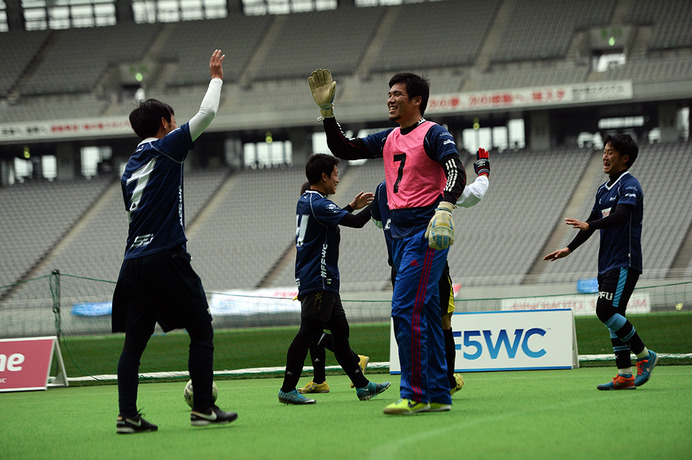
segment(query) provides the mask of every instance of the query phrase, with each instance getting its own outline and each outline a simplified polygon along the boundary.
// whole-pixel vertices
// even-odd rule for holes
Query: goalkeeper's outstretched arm
[[[374,157],[368,150],[363,140],[359,138],[348,138],[334,118],[334,112],[333,101],[335,96],[336,84],[332,77],[331,72],[327,69],[316,69],[307,80],[313,99],[320,109],[321,118],[324,124],[324,128],[327,139],[327,143],[330,150],[336,157],[349,160],[361,159]]]

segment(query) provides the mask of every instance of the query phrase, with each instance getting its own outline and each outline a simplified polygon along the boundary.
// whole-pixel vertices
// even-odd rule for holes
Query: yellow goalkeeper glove
[[[331,72],[327,69],[316,69],[308,79],[308,84],[315,102],[320,108],[322,117],[327,118],[334,117],[333,102],[335,94],[336,82],[332,80]]]
[[[453,204],[445,201],[441,201],[435,211],[435,213],[428,225],[425,236],[428,240],[429,247],[436,250],[446,249],[454,243],[454,222],[452,218],[452,210],[455,208]]]

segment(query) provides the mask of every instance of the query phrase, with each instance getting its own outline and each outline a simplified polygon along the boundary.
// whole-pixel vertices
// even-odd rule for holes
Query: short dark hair
[[[429,80],[422,76],[407,72],[402,72],[394,75],[389,82],[389,89],[395,84],[402,83],[406,86],[406,91],[410,100],[421,95],[420,114],[424,115],[429,98],[430,86]]]
[[[636,160],[638,155],[638,146],[629,134],[616,134],[606,136],[603,142],[603,145],[611,144],[612,148],[619,152],[622,155],[628,155],[628,160],[626,164],[628,168],[631,167]]]
[[[169,105],[156,99],[148,99],[140,102],[139,106],[132,111],[129,116],[129,120],[132,128],[137,135],[142,139],[144,139],[155,136],[159,130],[161,117],[165,119],[170,123],[171,117],[175,115],[173,108]]]
[[[305,169],[307,178],[310,185],[313,185],[319,183],[322,177],[322,173],[328,174],[326,175],[330,177],[335,167],[340,161],[337,157],[326,154],[318,153],[312,155],[307,161]]]

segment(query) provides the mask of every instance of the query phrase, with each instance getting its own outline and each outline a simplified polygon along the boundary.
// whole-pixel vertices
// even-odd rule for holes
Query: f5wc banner
[[[572,309],[554,309],[550,310],[499,312],[456,312],[451,319],[456,351],[455,372],[479,371],[526,370],[551,369],[569,369],[578,367],[578,354],[573,314]],[[397,374],[401,371],[399,363],[398,350],[392,322],[390,348],[390,373]]]

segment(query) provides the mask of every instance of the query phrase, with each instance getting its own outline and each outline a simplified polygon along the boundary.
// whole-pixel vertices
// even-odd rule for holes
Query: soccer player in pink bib
[[[452,408],[440,315],[438,284],[446,263],[449,247],[454,241],[454,224],[451,213],[465,186],[466,176],[453,137],[444,127],[423,118],[429,96],[429,82],[420,76],[410,73],[399,73],[390,78],[387,104],[390,120],[400,125],[362,138],[347,139],[334,117],[333,102],[336,86],[328,69],[318,69],[307,79],[313,98],[320,108],[329,148],[335,156],[347,160],[383,157],[388,201],[391,210],[392,260],[397,273],[392,302],[392,314],[401,368],[400,400],[384,408],[384,414],[396,415],[430,411],[447,411]]]

